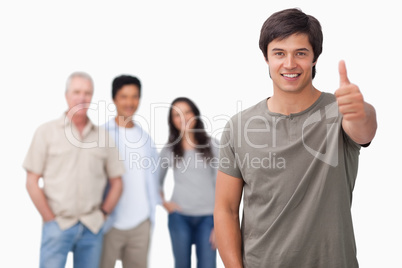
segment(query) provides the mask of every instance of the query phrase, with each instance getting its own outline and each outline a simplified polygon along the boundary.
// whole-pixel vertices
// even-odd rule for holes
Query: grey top
[[[334,94],[322,93],[318,100],[305,111],[287,116],[268,111],[266,99],[232,117],[221,137],[220,164],[219,170],[244,181],[243,214],[241,231],[243,243],[242,247],[244,267],[268,267],[272,268],[287,267],[310,268],[318,267],[335,268],[354,268],[358,266],[351,214],[352,195],[358,168],[358,157],[361,146],[355,143],[346,135],[341,126],[342,118],[338,111],[336,100]]]
[[[214,209],[216,176],[218,167],[218,141],[212,139],[210,143],[214,157],[209,161],[205,161],[203,154],[195,150],[186,150],[182,158],[178,158],[173,155],[172,148],[165,146],[160,153],[160,186],[162,190],[164,181],[169,167],[173,169],[174,187],[171,200],[180,206],[181,210],[180,213],[186,215],[193,216],[212,215]]]

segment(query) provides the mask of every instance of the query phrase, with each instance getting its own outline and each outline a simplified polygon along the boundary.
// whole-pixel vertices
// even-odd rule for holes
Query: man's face
[[[117,92],[114,99],[114,103],[116,107],[118,116],[122,116],[126,118],[133,116],[137,109],[139,105],[140,96],[138,86],[134,85],[125,85],[119,90]]]
[[[67,90],[65,95],[70,113],[73,115],[86,115],[88,109],[93,95],[93,86],[91,81],[87,79],[80,77],[73,77],[70,82],[69,88]]]
[[[314,56],[312,47],[308,40],[308,36],[304,34],[294,34],[282,40],[275,39],[268,44],[267,55],[270,74],[274,85],[274,89],[290,93],[297,93],[302,91],[307,88],[311,88],[312,84],[312,67],[316,64],[313,60]]]

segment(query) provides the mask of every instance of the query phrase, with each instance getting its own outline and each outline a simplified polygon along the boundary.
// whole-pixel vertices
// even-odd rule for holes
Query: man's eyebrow
[[[298,49],[294,50],[296,51],[311,51],[309,49],[305,48],[300,48]],[[274,48],[270,51],[284,51],[284,49],[278,48]]]

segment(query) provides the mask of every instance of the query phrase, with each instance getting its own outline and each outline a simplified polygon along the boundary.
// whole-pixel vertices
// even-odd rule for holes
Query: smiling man
[[[121,75],[114,79],[112,85],[112,96],[117,112],[116,117],[106,123],[105,127],[114,139],[119,149],[120,155],[126,167],[126,172],[123,176],[123,192],[118,204],[106,223],[101,268],[110,268],[115,267],[116,260],[120,259],[124,267],[147,268],[151,225],[154,224],[156,204],[159,203],[157,163],[159,157],[152,139],[148,134],[137,122],[133,121],[133,117],[139,106],[141,94],[141,84],[138,78],[127,75]]]
[[[275,13],[265,21],[261,29],[260,48],[269,67],[269,73],[273,83],[273,95],[232,117],[221,138],[220,165],[217,180],[214,218],[218,249],[226,268],[243,267],[354,268],[358,267],[351,213],[352,194],[358,168],[358,157],[362,146],[367,147],[374,137],[377,126],[375,109],[365,102],[359,88],[349,82],[344,61],[339,62],[340,85],[334,94],[322,92],[314,87],[312,81],[315,76],[317,60],[322,51],[323,37],[319,21],[297,9],[289,9]],[[264,159],[272,155],[283,160],[281,165],[266,165]],[[242,225],[239,224],[239,209],[242,193],[244,193]]]

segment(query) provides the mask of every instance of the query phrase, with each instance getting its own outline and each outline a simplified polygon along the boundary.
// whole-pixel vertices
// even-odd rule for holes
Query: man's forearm
[[[26,188],[31,199],[34,205],[40,214],[44,222],[50,221],[54,219],[56,217],[55,216],[50,207],[43,191],[39,186],[38,183],[40,176],[32,173],[28,173],[27,177]]]
[[[110,182],[110,189],[102,205],[101,209],[108,214],[110,214],[113,210],[117,204],[121,195],[123,187],[121,178],[119,176],[118,178],[114,178],[109,180]]]
[[[220,256],[226,268],[239,268],[243,267],[242,263],[241,244],[241,238],[240,225],[239,220],[238,213],[232,213],[228,211],[221,210],[217,208],[214,214],[214,225],[216,238],[216,242]]]
[[[350,121],[344,119],[343,124],[344,129],[347,134],[357,143],[362,144],[366,144],[372,141],[375,135],[377,127],[376,113],[374,107],[368,103],[364,103],[366,116],[362,120],[358,120]]]

